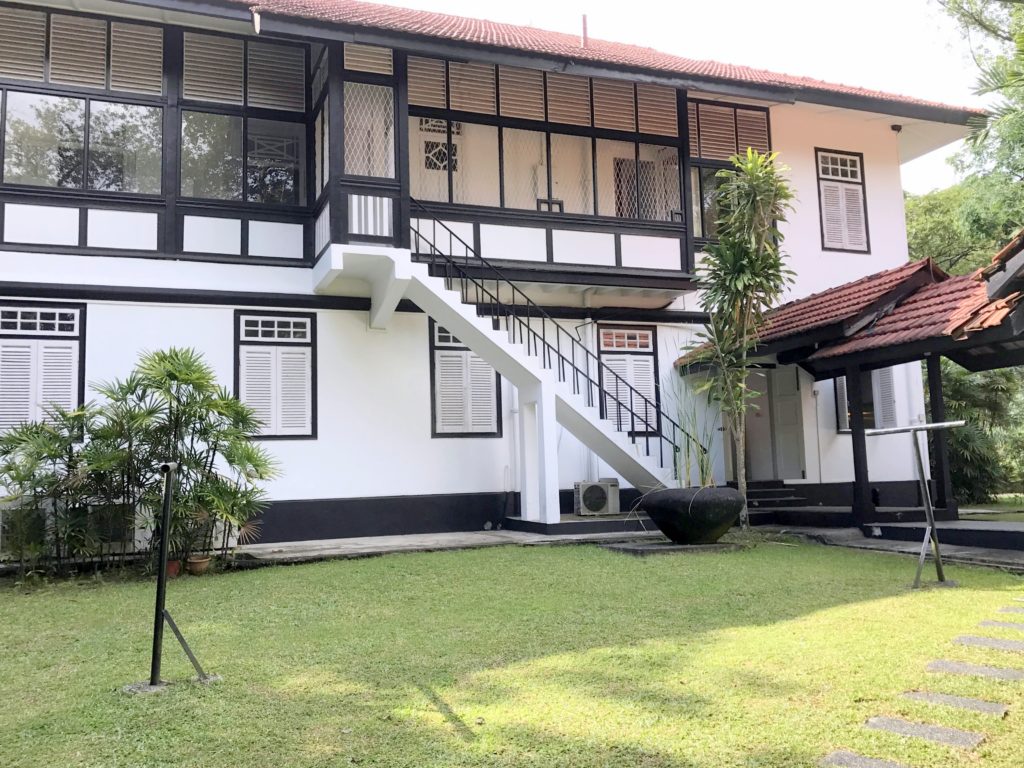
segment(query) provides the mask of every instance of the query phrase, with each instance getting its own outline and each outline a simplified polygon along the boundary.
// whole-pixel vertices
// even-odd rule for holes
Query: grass
[[[975,630],[977,624],[1024,591],[1024,580],[997,571],[950,567],[960,589],[911,592],[912,559],[808,545],[765,543],[744,552],[637,559],[589,547],[508,548],[393,556],[179,579],[170,585],[168,605],[204,664],[225,679],[209,687],[186,683],[191,670],[168,633],[163,676],[179,684],[156,696],[128,697],[119,688],[147,676],[153,585],[145,582],[59,583],[26,590],[0,586],[0,752],[5,768],[33,766],[341,766],[353,764],[392,767],[505,766],[692,768],[814,766],[824,753],[841,747],[919,767],[1018,767],[1024,764],[1024,684],[928,675],[925,663],[940,657],[1024,668],[1024,656],[951,645],[954,635],[976,632],[1013,638],[1013,630]],[[865,718],[882,714],[985,731],[990,737],[974,754],[863,729]],[[1005,701],[1014,708],[1006,721],[947,710],[898,698],[913,688]]]
[[[1009,522],[1024,522],[1024,496],[1017,494],[1003,494],[996,497],[996,501],[979,504],[965,504],[963,508],[972,509],[982,509],[987,511],[983,513],[964,515],[964,519],[971,520],[983,520]]]

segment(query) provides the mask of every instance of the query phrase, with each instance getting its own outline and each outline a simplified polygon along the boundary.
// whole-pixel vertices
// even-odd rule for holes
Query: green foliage
[[[254,522],[265,504],[261,483],[275,475],[273,462],[262,447],[252,441],[261,426],[251,410],[218,385],[212,369],[194,349],[174,349],[145,353],[129,377],[93,387],[104,401],[69,412],[55,408],[44,422],[21,425],[0,439],[0,482],[11,494],[4,517],[17,536],[5,536],[5,543],[25,569],[47,555],[62,572],[66,560],[101,557],[115,547],[122,558],[131,545],[137,527],[152,534],[157,526],[162,493],[161,462],[178,462],[179,471],[170,536],[172,556],[183,557],[195,551],[209,552],[217,544],[224,553],[236,534],[243,540],[255,533]]]
[[[949,438],[951,478],[955,495],[961,503],[986,502],[1008,485],[1012,477],[1020,475],[1021,449],[1024,445],[1019,426],[1010,419],[1013,408],[1018,408],[1024,392],[1024,381],[1019,370],[1008,369],[971,373],[951,361],[943,360],[943,392],[949,420],[966,420],[967,426],[950,431]]]
[[[756,345],[766,312],[779,301],[792,278],[780,249],[782,236],[777,227],[791,208],[792,192],[783,175],[786,169],[776,165],[776,153],[761,154],[748,147],[747,154],[732,157],[733,168],[718,172],[719,243],[709,246],[699,272],[702,288],[701,302],[710,319],[702,336],[707,348],[713,374],[706,379],[705,387],[720,407],[723,418],[737,445],[737,476],[741,492],[745,495],[746,485],[744,455],[746,411],[753,394],[747,386],[750,352]],[[747,512],[745,507],[741,514],[741,525],[747,526]]]

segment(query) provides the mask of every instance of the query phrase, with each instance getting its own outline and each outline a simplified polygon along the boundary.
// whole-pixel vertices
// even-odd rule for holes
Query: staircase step
[[[825,508],[812,506],[779,507],[773,510],[779,525],[806,527],[841,528],[846,528],[855,526],[855,521],[852,511],[848,508]]]
[[[950,520],[937,523],[938,538],[941,544],[1007,550],[1024,550],[1024,523],[1003,523],[989,521]],[[924,538],[926,526],[923,522],[888,522],[876,521],[861,526],[866,536],[889,540],[921,543]]]

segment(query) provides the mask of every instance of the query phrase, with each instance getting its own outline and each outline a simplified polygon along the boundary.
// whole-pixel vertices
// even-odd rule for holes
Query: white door
[[[802,433],[802,410],[799,371],[795,366],[776,368],[772,373],[772,399],[773,417],[772,421],[776,467],[776,479],[788,480],[801,479],[805,476],[804,455]]]
[[[772,416],[768,370],[753,370],[748,374],[747,385],[757,395],[748,401],[750,405],[746,420],[746,452],[747,478],[753,481],[775,479],[772,433]]]

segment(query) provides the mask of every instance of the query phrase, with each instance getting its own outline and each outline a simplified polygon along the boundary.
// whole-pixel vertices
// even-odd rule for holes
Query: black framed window
[[[502,433],[501,404],[501,379],[494,369],[443,327],[431,320],[429,324],[431,393],[432,437],[500,437]]]
[[[863,154],[816,148],[815,152],[821,222],[822,249],[829,250],[868,253],[870,249],[866,203]]]
[[[235,310],[235,391],[237,398],[251,407],[262,424],[260,437],[296,438],[316,437],[316,315],[312,313],[284,313]]]

